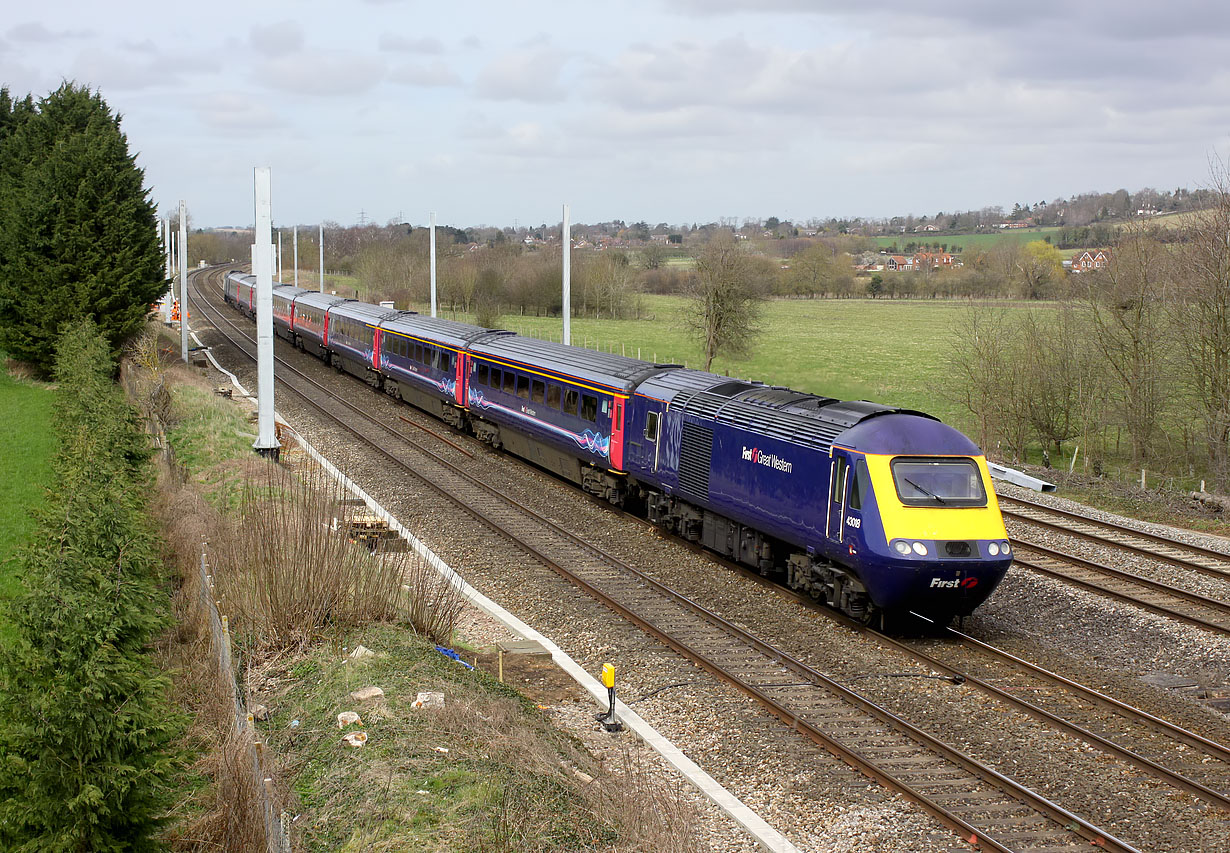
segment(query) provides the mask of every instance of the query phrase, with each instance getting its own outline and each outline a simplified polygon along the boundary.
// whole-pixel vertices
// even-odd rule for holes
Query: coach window
[[[644,436],[647,440],[656,442],[658,438],[659,422],[659,414],[656,412],[649,412],[647,416]]]
[[[561,402],[561,390],[560,386],[554,383],[550,383],[547,387],[547,397],[546,401],[548,406],[555,409],[559,409]]]
[[[585,420],[596,422],[598,410],[598,399],[585,393],[582,397],[581,417]]]
[[[522,375],[518,375],[517,380],[517,396],[526,399],[530,398],[530,381],[529,377]]]
[[[442,371],[449,372],[453,371],[453,354],[448,351],[440,351],[439,367]]]
[[[477,365],[476,375],[477,373],[477,383],[485,385],[489,383],[489,369],[488,365],[484,363],[481,363]]]
[[[503,377],[502,390],[506,393],[514,395],[515,391],[516,375],[512,372],[506,369],[503,373]]]
[[[545,400],[545,383],[540,380],[533,380],[531,388],[531,401],[538,403],[543,403]]]
[[[563,400],[563,412],[573,415],[577,414],[579,395],[575,389],[569,388],[565,390]]]

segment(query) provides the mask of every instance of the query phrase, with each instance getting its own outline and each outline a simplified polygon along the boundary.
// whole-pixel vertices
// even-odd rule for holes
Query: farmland
[[[756,340],[751,358],[740,362],[718,357],[713,371],[833,397],[864,399],[926,411],[960,427],[966,417],[955,403],[945,396],[942,387],[952,343],[963,327],[968,303],[947,301],[849,299],[845,300],[775,300],[764,304],[761,319],[763,334]],[[641,320],[572,318],[572,344],[663,362],[685,363],[690,367],[703,367],[700,345],[689,337],[682,322],[687,303],[680,297],[644,295]],[[561,318],[505,315],[500,325],[519,333],[559,341]],[[472,322],[473,318],[458,314],[457,319]]]

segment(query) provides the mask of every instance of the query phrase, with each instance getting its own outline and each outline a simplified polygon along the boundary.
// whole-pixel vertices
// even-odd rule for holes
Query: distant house
[[[887,270],[894,271],[905,271],[914,269],[914,258],[898,255],[890,255],[885,265]]]
[[[1007,221],[999,223],[997,227],[1001,229],[1012,229],[1033,227],[1034,223],[1032,220],[1025,220],[1023,221]]]
[[[935,232],[941,230],[935,225],[929,223],[915,227],[914,232]]]
[[[914,268],[950,268],[954,266],[955,260],[954,256],[946,252],[930,253],[916,253],[913,259]]]
[[[1109,254],[1104,250],[1086,250],[1073,256],[1071,263],[1071,272],[1084,272],[1103,269],[1109,266]]]

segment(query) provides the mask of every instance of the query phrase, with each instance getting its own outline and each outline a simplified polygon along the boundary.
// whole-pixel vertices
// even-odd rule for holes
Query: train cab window
[[[526,399],[530,397],[530,378],[519,374],[517,377],[517,396]]]
[[[516,375],[510,371],[506,370],[503,373],[503,379],[502,390],[509,394],[515,393]]]
[[[545,400],[545,383],[540,380],[533,380],[531,387],[531,401],[538,403],[543,403]]]
[[[488,365],[484,363],[477,364],[476,374],[478,383],[485,385],[489,383],[489,369]]]
[[[864,491],[870,480],[865,460],[859,459],[856,464],[848,501],[848,506],[852,509],[861,510]]]
[[[596,422],[598,411],[598,400],[594,397],[586,394],[582,395],[581,416],[584,420]]]
[[[548,406],[555,409],[559,409],[561,404],[561,389],[559,385],[550,382],[547,387],[547,396],[546,401]]]
[[[646,420],[646,425],[644,435],[648,441],[657,442],[659,431],[659,412],[648,412]]]
[[[578,408],[579,393],[574,389],[569,388],[564,391],[562,412],[576,416]]]
[[[892,460],[890,466],[900,501],[907,506],[952,506],[963,507],[986,506],[987,498],[978,466],[971,458],[914,458],[900,457]]]

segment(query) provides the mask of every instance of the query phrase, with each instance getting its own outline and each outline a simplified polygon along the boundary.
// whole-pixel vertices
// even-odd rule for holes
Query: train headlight
[[[1000,552],[1000,548],[999,544],[995,542],[991,542],[988,546],[988,552],[991,557],[998,556]]]
[[[1001,550],[1004,555],[1009,555],[1011,552],[1010,543],[1006,541],[1002,544]]]
[[[909,543],[898,539],[893,546],[895,551],[903,556],[907,556],[910,554],[911,550]]]
[[[925,544],[921,542],[913,542],[912,547],[914,553],[920,556],[927,556],[928,550]]]

